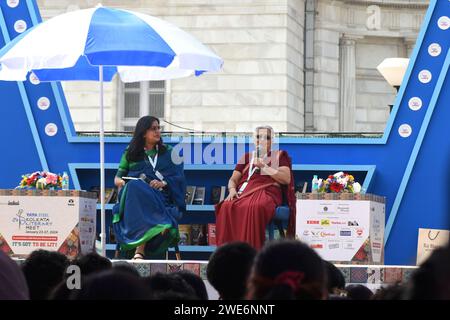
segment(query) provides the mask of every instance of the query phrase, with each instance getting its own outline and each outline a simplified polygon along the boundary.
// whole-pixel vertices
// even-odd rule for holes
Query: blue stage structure
[[[450,213],[448,177],[450,173],[450,134],[446,131],[450,117],[450,84],[447,75],[450,62],[449,45],[450,1],[431,0],[407,71],[382,138],[309,138],[279,137],[279,149],[287,150],[293,160],[293,168],[297,184],[311,180],[313,173],[325,178],[329,174],[339,171],[351,172],[368,192],[386,197],[385,264],[415,265],[418,228],[449,229]],[[40,170],[49,170],[57,173],[70,172],[71,188],[89,190],[92,186],[99,185],[99,137],[79,136],[75,131],[60,83],[0,82],[0,94],[2,98],[0,116],[2,120],[0,146],[3,154],[0,158],[0,188],[7,189],[17,186],[22,174]],[[235,164],[242,154],[251,148],[251,137],[194,137],[172,136],[164,137],[165,142],[177,146],[180,142],[186,159],[185,168],[188,185],[205,186],[207,202],[213,185],[226,185]],[[20,34],[15,28],[17,21],[22,20],[28,28],[41,22],[39,11],[35,0],[20,1],[18,7],[10,8],[6,1],[0,2],[0,43],[2,47]],[[105,137],[106,186],[112,187],[114,176],[121,156],[131,137]],[[188,212],[181,223],[203,223],[214,222],[213,205],[189,206]],[[211,247],[184,248],[194,251],[212,251]]]

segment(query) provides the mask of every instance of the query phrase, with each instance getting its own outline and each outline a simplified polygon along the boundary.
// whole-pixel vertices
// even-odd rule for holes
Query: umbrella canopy
[[[15,81],[25,81],[29,73],[33,72],[40,81],[58,81],[85,80],[100,81],[100,176],[101,210],[101,232],[102,254],[105,255],[105,210],[104,195],[105,191],[104,152],[103,81],[111,81],[115,74],[119,74],[122,81],[131,82],[150,80],[165,80],[201,74],[208,71],[219,71],[224,61],[200,42],[184,31],[160,19],[136,12],[97,6],[96,8],[74,11],[57,16],[33,27],[13,40],[0,50],[0,80]]]
[[[35,26],[13,40],[0,51],[0,80],[8,80],[25,81],[28,73],[33,71],[40,81],[100,80],[98,66],[103,66],[103,81],[111,81],[115,74],[119,73],[122,81],[129,82],[148,80],[163,80],[184,77],[209,71],[219,71],[223,61],[199,41],[174,25],[157,18],[136,12],[99,6],[95,8],[74,11],[60,15]]]

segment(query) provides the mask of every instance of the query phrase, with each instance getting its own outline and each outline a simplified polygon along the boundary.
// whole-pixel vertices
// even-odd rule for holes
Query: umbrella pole
[[[106,243],[105,220],[105,186],[104,149],[104,111],[103,88],[103,66],[99,66],[100,95],[100,184],[101,206],[101,235],[100,233],[101,241],[101,255],[106,257]]]

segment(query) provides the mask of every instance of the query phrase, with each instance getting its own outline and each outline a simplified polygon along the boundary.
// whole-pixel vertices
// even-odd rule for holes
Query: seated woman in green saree
[[[174,163],[172,156],[171,147],[162,143],[159,121],[156,117],[144,116],[137,123],[132,140],[122,156],[120,164],[115,179],[115,185],[120,189],[119,196],[119,202],[113,207],[113,228],[121,250],[127,250],[136,249],[134,259],[145,259],[145,247],[148,242],[158,238],[158,247],[155,254],[165,252],[167,248],[177,245],[179,241],[178,222],[185,210],[185,203],[186,185],[182,163]],[[134,178],[125,183],[124,177]]]

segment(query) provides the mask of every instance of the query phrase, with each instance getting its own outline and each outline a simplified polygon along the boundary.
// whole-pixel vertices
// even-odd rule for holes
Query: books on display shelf
[[[192,205],[193,203],[195,192],[196,190],[196,186],[187,186],[186,191],[186,195],[185,200],[187,205]]]
[[[180,240],[179,245],[181,246],[198,245],[202,246],[207,245],[207,225],[201,224],[183,224],[178,227],[179,228]]]
[[[207,226],[202,224],[192,224],[191,227],[191,245],[207,245]]]
[[[207,232],[208,238],[207,236],[208,245],[212,246],[217,244],[216,241],[216,225],[212,223],[211,223],[207,225],[208,234]]]
[[[192,245],[191,244],[191,225],[187,224],[181,224],[178,226],[180,237],[179,245],[182,246]]]
[[[212,204],[216,204],[224,200],[225,199],[226,191],[227,190],[226,186],[212,186],[211,193],[211,202]]]
[[[195,205],[203,205],[205,200],[205,187],[201,187],[197,186],[195,190],[194,196],[192,204]]]
[[[105,188],[105,194],[104,196],[105,202],[103,203],[108,204],[115,203],[117,199],[117,193],[115,188]],[[100,187],[98,186],[92,186],[89,191],[91,192],[95,192],[97,195],[97,203],[100,203]]]

